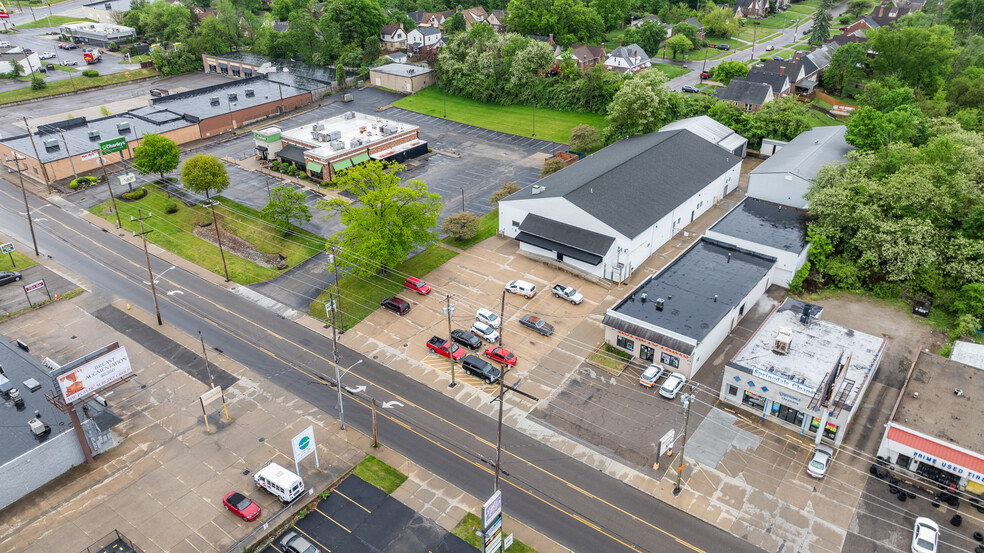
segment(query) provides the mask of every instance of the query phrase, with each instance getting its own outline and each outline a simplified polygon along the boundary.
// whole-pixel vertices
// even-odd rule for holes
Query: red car
[[[488,346],[484,354],[491,359],[499,363],[505,364],[509,366],[515,366],[518,360],[518,359],[514,354],[503,348],[496,346]]]
[[[257,518],[261,513],[260,507],[244,495],[237,492],[229,492],[223,499],[223,503],[226,509],[241,517],[246,521],[251,521]]]
[[[430,293],[432,289],[422,280],[415,277],[408,277],[405,282],[405,286],[410,289],[413,290],[422,295],[426,295]]]
[[[708,71],[704,71],[700,73],[700,78],[703,79],[708,79],[709,77],[709,73]]]

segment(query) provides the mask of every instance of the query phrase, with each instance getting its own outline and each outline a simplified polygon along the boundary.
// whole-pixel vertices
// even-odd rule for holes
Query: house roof
[[[488,14],[482,6],[474,6],[476,7],[461,10],[467,26],[471,27],[471,24],[485,21],[488,17]]]
[[[389,25],[384,25],[381,30],[381,35],[385,38],[391,38],[397,32],[401,30],[401,26],[398,24],[393,24]]]
[[[978,369],[984,369],[984,345],[961,341],[957,341],[953,343],[950,359],[969,365]]]
[[[620,46],[611,52],[607,57],[621,58],[626,60],[630,67],[633,66],[643,64],[650,60],[649,56],[646,53],[638,44],[632,44],[627,46]]]
[[[711,143],[719,146],[729,152],[733,151],[748,140],[738,134],[734,130],[706,115],[702,115],[675,121],[666,125],[660,129],[660,132],[681,129],[686,129],[692,132]]]
[[[788,77],[784,75],[767,71],[757,68],[752,68],[745,79],[750,82],[764,83],[770,85],[773,94],[777,96],[789,90],[790,83]]]
[[[798,78],[803,67],[801,62],[793,60],[785,60],[781,61],[777,60],[766,60],[762,66],[758,67],[759,69],[775,73],[782,73],[789,76],[791,84]]]
[[[569,247],[567,251],[561,253],[587,263],[598,264],[608,252],[615,238],[530,213],[524,219],[519,228],[520,232],[516,239],[522,242],[528,242],[537,245],[536,240],[530,240],[529,237],[543,239],[550,243],[547,249],[554,249],[557,245]],[[523,234],[528,235],[524,240]]]
[[[695,342],[703,340],[724,316],[737,306],[765,276],[775,263],[775,258],[748,251],[704,237],[700,239],[658,273],[648,278],[606,313],[603,323],[607,325],[614,319],[632,322],[643,328],[662,329],[686,337]],[[658,297],[664,299],[664,310],[657,310],[653,304]],[[647,299],[643,301],[642,294],[646,294]]]
[[[418,25],[427,18],[429,14],[427,12],[420,10],[415,11],[407,13],[407,17],[416,24]]]
[[[531,185],[501,201],[562,197],[626,237],[633,238],[650,228],[667,214],[740,162],[739,158],[721,149],[688,130],[674,130],[634,136],[621,140],[582,160],[537,182],[538,192],[535,196]]]
[[[272,21],[272,27],[274,31],[279,32],[286,32],[289,28],[289,21]]]
[[[417,76],[433,72],[434,69],[424,66],[411,65],[400,63],[390,63],[381,66],[372,68],[370,72],[376,72],[403,77]]]
[[[805,211],[764,201],[751,197],[746,197],[733,209],[708,230],[788,252],[799,254],[807,247],[806,230],[809,217]]]
[[[414,30],[422,35],[425,36],[441,35],[441,31],[438,27],[423,26],[418,28]]]
[[[867,37],[848,34],[843,34],[841,35],[837,35],[828,40],[828,47],[832,45],[841,46],[848,43],[864,43],[868,41]],[[832,50],[836,51],[836,47]]]
[[[582,62],[593,59],[599,59],[603,60],[607,57],[603,46],[598,46],[579,44],[574,44],[571,47],[574,58]]]
[[[269,73],[271,81],[276,80],[285,84],[290,84],[285,77],[292,75],[326,84],[333,83],[335,75],[334,69],[288,60],[283,60],[242,51],[236,51],[214,56],[205,55],[206,58],[213,58],[220,62],[233,62],[251,65],[257,67],[257,73],[264,72]],[[301,82],[296,84],[301,87]]]
[[[717,98],[728,101],[740,102],[749,105],[763,105],[768,99],[771,89],[771,85],[764,83],[750,81],[740,77],[735,77],[730,82],[727,88],[717,90]]]
[[[657,15],[650,15],[639,19],[635,19],[631,21],[631,26],[636,27],[640,26],[644,23],[650,21],[658,24],[662,23]]]
[[[799,135],[749,173],[753,175],[762,174],[793,174],[807,180],[813,180],[822,166],[832,162],[845,162],[847,153],[854,149],[845,140],[846,126],[828,126],[824,127],[816,127]]]
[[[699,30],[703,30],[704,28],[703,24],[696,18],[694,17],[689,17],[683,22],[694,26]]]
[[[809,53],[803,57],[805,75],[809,75],[816,71],[825,69],[830,63],[830,57],[832,52],[825,47],[822,47]]]

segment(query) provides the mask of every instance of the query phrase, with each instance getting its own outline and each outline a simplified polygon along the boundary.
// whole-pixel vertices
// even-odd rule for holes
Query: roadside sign
[[[136,175],[132,173],[127,173],[120,176],[119,181],[121,185],[128,185],[134,183],[136,179]]]
[[[6,243],[0,244],[0,254],[9,254],[15,251],[15,248],[13,242]]]
[[[215,386],[217,387],[211,388],[200,396],[200,401],[204,410],[205,407],[213,402],[222,398],[222,388],[219,386]]]
[[[482,516],[483,530],[487,529],[501,514],[502,510],[501,491],[497,491],[483,504]]]
[[[121,151],[127,148],[127,141],[125,137],[119,137],[105,141],[99,143],[100,151],[104,156],[112,153]]]
[[[45,283],[44,283],[43,279],[33,283],[25,285],[24,288],[26,292],[34,291],[45,287]]]
[[[503,549],[505,550],[509,548],[513,543],[513,534],[509,534],[505,539],[504,541],[504,545]]]
[[[80,155],[80,160],[83,161],[87,161],[98,158],[98,153],[96,152],[89,152]]]

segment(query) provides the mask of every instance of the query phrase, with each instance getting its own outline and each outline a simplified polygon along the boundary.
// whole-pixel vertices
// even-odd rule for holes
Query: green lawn
[[[178,212],[171,214],[165,213],[165,204],[169,201],[166,194],[152,185],[145,185],[149,192],[143,199],[130,202],[116,201],[124,228],[128,231],[140,231],[139,222],[131,222],[130,217],[138,217],[138,207],[145,216],[152,212],[152,218],[144,222],[144,229],[153,231],[146,235],[147,240],[216,274],[224,276],[221,254],[217,246],[194,235],[192,231],[198,224],[211,222],[211,211],[201,206],[188,207],[180,202]],[[232,234],[250,243],[263,253],[284,255],[289,269],[324,250],[325,239],[300,229],[287,239],[275,228],[265,223],[260,212],[220,197],[221,207],[216,207],[216,214],[221,221],[223,237]],[[230,280],[245,285],[268,280],[280,275],[282,271],[255,263],[230,253],[227,240],[225,255]],[[110,211],[112,205],[108,201],[90,208],[89,212],[115,223],[116,217]],[[122,192],[118,184],[114,191]]]
[[[37,98],[79,90],[103,85],[114,84],[157,75],[159,71],[155,68],[143,68],[104,76],[91,77],[83,77],[51,82],[44,90],[35,91],[28,87],[0,93],[0,105],[13,102]]]
[[[17,251],[15,251],[10,254],[4,254],[0,255],[0,270],[15,270],[19,271],[31,266],[36,265],[38,262]]]
[[[791,13],[794,14],[798,14],[808,16],[812,16],[816,10],[816,6],[808,6],[803,3],[794,4],[787,9],[787,14]]]
[[[56,64],[54,65],[55,69],[67,72],[75,72],[79,71],[77,68],[69,66],[64,66],[62,65]]]
[[[673,79],[689,73],[691,71],[684,67],[673,65],[657,63],[652,63],[652,67],[662,72],[667,75],[668,79]]]
[[[153,60],[149,54],[142,54],[135,56],[130,56],[130,60],[128,62],[126,55],[124,54],[122,59],[117,63],[122,64],[137,64],[143,62],[148,62]]]
[[[367,455],[354,469],[353,474],[380,489],[387,494],[392,494],[401,484],[407,480],[408,476],[402,473],[371,455]]]
[[[349,274],[340,275],[338,284],[342,301],[341,309],[344,314],[340,330],[348,330],[378,308],[380,303],[384,298],[401,293],[404,289],[402,275],[412,275],[426,279],[428,273],[458,254],[440,245],[433,245],[399,265],[386,275],[376,275],[368,278]],[[320,320],[326,320],[325,304],[329,297],[329,290],[325,290],[309,305],[309,315]],[[414,293],[413,299],[419,297]]]
[[[481,520],[477,515],[468,512],[458,525],[453,529],[452,533],[476,548],[480,548],[481,544],[481,536],[475,532],[480,532]],[[510,553],[536,553],[536,550],[526,545],[518,540],[514,540],[508,551]],[[510,533],[508,528],[503,528],[503,539]]]
[[[812,14],[812,10],[807,14],[791,11],[773,14],[760,21],[760,27],[764,29],[771,29],[776,30],[781,29],[794,28],[797,24],[798,19],[800,28],[809,20],[808,15]],[[747,30],[750,26],[745,27]]]
[[[46,27],[58,27],[67,23],[87,22],[94,23],[95,21],[90,19],[64,16],[47,16],[31,22],[22,24],[17,27],[20,29],[28,29]]]
[[[521,136],[532,136],[535,121],[535,138],[567,144],[571,129],[580,124],[588,124],[602,130],[607,124],[604,114],[560,111],[542,108],[535,109],[535,115],[532,106],[518,105],[504,106],[488,104],[457,96],[446,95],[447,119],[469,125]],[[397,101],[393,105],[407,110],[438,117],[444,116],[444,99],[440,90],[435,85]]]
[[[752,29],[748,29],[746,28],[741,31],[738,38],[739,38],[748,42],[753,42],[753,37],[756,45],[760,44],[779,36],[779,32],[764,28]]]
[[[625,29],[615,29],[606,34],[604,41],[600,44],[606,47],[606,51],[611,51],[618,47],[618,42],[620,38],[622,38],[625,33]],[[590,45],[596,45],[595,43]]]
[[[809,109],[807,112],[809,119],[813,127],[826,126],[834,126],[846,124],[846,119],[836,119],[815,110]]]
[[[461,241],[456,241],[448,237],[443,238],[443,242],[449,245],[462,249],[466,249],[477,243],[495,235],[498,229],[498,210],[497,208],[479,218],[479,229],[477,235],[470,239]]]

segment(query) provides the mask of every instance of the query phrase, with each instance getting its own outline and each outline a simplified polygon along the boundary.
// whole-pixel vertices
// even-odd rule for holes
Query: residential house
[[[506,22],[508,17],[508,12],[504,10],[499,10],[493,9],[489,15],[487,21],[497,33],[501,33],[506,32],[507,28]]]
[[[0,49],[0,73],[8,73],[12,71],[14,63],[21,67],[21,75],[30,76],[33,72],[38,70],[43,64],[39,57],[39,54],[35,52],[28,54],[20,47],[6,47]]]
[[[667,241],[737,187],[741,158],[686,128],[634,136],[621,140],[547,177],[499,202],[499,230],[503,235],[517,240],[524,254],[557,263],[575,271],[618,282],[627,278]]]
[[[705,40],[705,30],[703,25],[698,19],[694,17],[690,17],[683,22],[691,25],[697,28],[697,38],[701,40]]]
[[[199,6],[192,6],[191,12],[201,21],[210,17],[216,17],[216,11],[211,8],[203,8]]]
[[[778,98],[783,97],[789,94],[791,90],[789,79],[786,75],[767,71],[762,69],[753,67],[749,72],[745,79],[750,82],[764,83],[771,86],[774,97]]]
[[[758,19],[766,17],[770,12],[769,0],[738,0],[733,7],[735,15],[739,17],[757,18]]]
[[[778,204],[803,209],[809,205],[805,197],[821,167],[829,163],[845,163],[847,154],[854,148],[845,141],[846,126],[827,126],[814,128],[799,135],[750,172],[748,181],[747,196]]]
[[[582,71],[586,71],[592,67],[604,61],[607,56],[603,46],[597,46],[578,44],[571,45],[572,54],[577,65]],[[557,60],[561,60],[565,50],[555,57]]]
[[[487,22],[489,15],[482,6],[476,6],[476,7],[460,10],[465,20],[466,28],[471,29],[473,25]]]
[[[809,83],[812,82],[814,87],[818,81],[820,72],[824,70],[830,63],[830,59],[833,52],[824,46],[803,55],[797,54],[803,64],[804,70],[804,80],[800,82],[798,86],[803,89],[812,88]]]
[[[433,53],[440,46],[442,38],[442,33],[440,29],[434,26],[421,26],[407,33],[407,38],[408,48],[417,54]]]
[[[404,50],[407,46],[407,34],[403,28],[403,24],[393,24],[383,26],[381,31],[380,38],[382,49],[385,52]]]
[[[829,39],[825,45],[827,47],[831,54],[839,47],[849,43],[860,43],[862,44],[868,41],[867,37],[846,33],[841,35],[837,35]]]
[[[730,82],[727,88],[717,90],[717,98],[723,101],[731,102],[739,108],[748,111],[757,111],[764,104],[774,99],[774,97],[771,85],[765,83],[749,81],[747,78],[735,77]]]
[[[651,21],[657,24],[663,24],[657,15],[650,15],[639,19],[632,18],[630,21],[630,26],[634,27],[638,27],[647,22]]]
[[[867,26],[871,29],[876,29],[883,26],[892,26],[900,18],[911,13],[911,9],[908,8],[882,4],[876,7],[865,19]]]
[[[275,32],[279,33],[283,33],[288,31],[289,27],[289,21],[283,21],[273,20],[270,24]]]
[[[408,54],[401,52],[394,52],[392,53],[386,54],[382,56],[390,60],[394,63],[401,64],[407,64],[411,58]]]
[[[789,79],[791,87],[795,88],[796,84],[805,78],[803,63],[794,60],[768,60],[758,67],[759,69],[770,72],[786,75]]]
[[[652,65],[649,57],[643,49],[637,44],[626,46],[621,45],[610,53],[604,63],[607,70],[622,73],[638,73],[643,70],[647,69]]]
[[[837,36],[849,36],[862,37],[870,28],[865,18],[863,18],[848,26],[842,31],[843,34]],[[831,38],[838,38],[836,36]]]
[[[446,10],[446,11],[430,14],[429,25],[439,28],[443,31],[446,21],[452,17],[453,17],[457,10]]]
[[[406,13],[407,17],[417,26],[420,26],[425,23],[423,22],[428,19],[430,14],[422,10],[417,10],[417,11]]]

